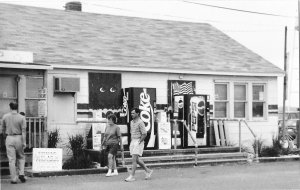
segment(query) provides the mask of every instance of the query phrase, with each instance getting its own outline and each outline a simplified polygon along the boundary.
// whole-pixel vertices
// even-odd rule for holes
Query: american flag
[[[176,83],[174,83],[172,84],[173,88],[173,95],[188,94],[192,94],[194,93],[193,88],[192,82],[186,83],[184,82],[183,84],[179,85],[177,81]]]

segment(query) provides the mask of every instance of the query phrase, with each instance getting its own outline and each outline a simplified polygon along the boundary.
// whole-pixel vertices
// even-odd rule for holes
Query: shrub
[[[69,145],[67,145],[67,149],[68,147],[70,151],[71,149],[74,158],[78,158],[79,156],[83,154],[84,146],[84,137],[81,135],[76,134],[78,135],[69,137]]]
[[[241,148],[241,152],[244,152],[253,154],[254,152],[253,153],[253,148],[250,147],[246,145],[242,145]],[[252,145],[251,144],[251,146],[252,146]]]
[[[48,148],[57,148],[57,145],[60,140],[59,129],[55,129],[54,131],[50,131],[48,134]]]
[[[272,147],[263,147],[260,155],[263,157],[278,157],[280,154],[280,150],[275,148],[271,146]]]
[[[71,157],[73,158],[68,159],[63,165],[63,169],[77,169],[92,168],[93,166],[93,165],[92,161],[85,156],[86,155],[82,155],[77,158]]]
[[[257,138],[259,139],[254,140],[252,144],[253,149],[255,154],[257,153],[260,158],[261,154],[261,151],[263,147],[263,140],[261,138]],[[257,151],[256,146],[258,146],[258,153],[255,151]]]
[[[276,149],[281,150],[283,148],[281,143],[280,138],[276,137],[273,137],[272,142],[273,147]]]
[[[67,146],[72,153],[72,157],[66,161],[63,165],[63,169],[79,169],[88,168],[92,167],[92,163],[90,159],[84,153],[84,147],[85,149],[84,141],[84,137],[81,135],[75,135],[77,136],[73,136],[69,137],[69,143]]]
[[[266,157],[277,157],[281,155],[286,155],[291,153],[291,152],[289,148],[283,148],[282,143],[280,139],[282,139],[279,137],[273,137],[272,142],[272,146],[267,147],[263,147],[261,152],[261,156]]]

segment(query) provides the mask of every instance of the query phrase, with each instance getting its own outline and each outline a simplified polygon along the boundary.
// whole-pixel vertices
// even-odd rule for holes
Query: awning
[[[29,69],[33,70],[31,69],[40,70],[53,70],[53,67],[50,65],[43,64],[29,63],[12,63],[4,62],[0,62],[0,68],[5,68],[22,69]]]

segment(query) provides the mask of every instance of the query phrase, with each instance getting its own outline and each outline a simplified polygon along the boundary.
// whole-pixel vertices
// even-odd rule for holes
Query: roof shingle
[[[268,73],[276,75],[284,73],[282,70],[245,47],[209,24],[181,22],[128,17],[69,11],[58,10],[6,4],[0,4],[0,25],[1,29],[0,34],[0,49],[12,50],[31,51],[34,53],[34,59],[35,63],[49,64],[62,67],[70,65],[85,66],[124,67],[128,68],[143,67],[157,69],[182,70],[182,72],[193,70],[197,70],[200,72],[227,72],[250,73]]]

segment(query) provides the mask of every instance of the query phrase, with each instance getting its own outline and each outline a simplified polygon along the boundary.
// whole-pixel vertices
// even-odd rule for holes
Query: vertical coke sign
[[[153,107],[151,104],[151,95],[147,93],[147,89],[145,88],[143,88],[143,90],[140,94],[140,103],[139,108],[141,111],[140,116],[145,125],[147,132],[147,136],[146,147],[149,148],[147,147],[151,148],[155,146],[155,142],[154,125],[154,118]]]
[[[130,113],[131,109],[135,107],[140,109],[141,111],[140,116],[141,120],[145,123],[145,125],[147,132],[147,136],[145,139],[145,149],[155,149],[157,145],[156,144],[156,135],[154,129],[154,102],[156,102],[156,89],[154,88],[125,88],[125,93],[127,96],[128,103],[127,104]]]

